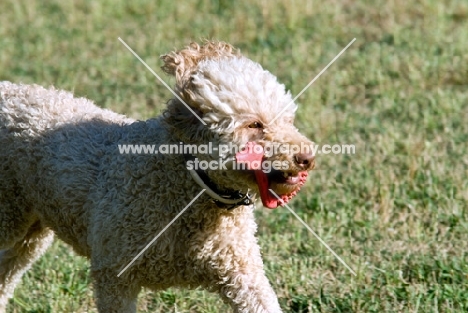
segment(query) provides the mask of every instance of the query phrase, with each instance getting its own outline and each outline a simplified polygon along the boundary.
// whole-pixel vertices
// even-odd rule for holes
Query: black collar
[[[208,176],[203,170],[197,169],[193,169],[189,171],[192,177],[202,188],[206,189],[207,193],[212,197],[216,205],[220,208],[230,210],[242,205],[249,205],[254,204],[248,192],[244,194],[241,191],[237,190],[220,191],[218,187]],[[184,154],[185,162],[192,161],[196,159],[196,157],[188,154]]]

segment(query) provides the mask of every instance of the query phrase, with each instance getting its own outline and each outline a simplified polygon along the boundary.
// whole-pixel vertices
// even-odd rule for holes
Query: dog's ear
[[[179,84],[186,80],[195,69],[200,61],[207,59],[219,59],[227,57],[236,57],[240,56],[240,52],[228,43],[213,41],[206,41],[201,45],[196,44],[198,43],[193,42],[184,49],[167,54],[160,57],[164,62],[164,66],[161,67],[163,71],[171,75],[175,76],[178,83]]]

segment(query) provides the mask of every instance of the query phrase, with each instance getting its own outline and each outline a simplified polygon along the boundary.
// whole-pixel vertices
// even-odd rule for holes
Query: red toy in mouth
[[[301,171],[296,173],[283,171],[273,170],[269,173],[265,173],[262,169],[262,163],[264,156],[263,147],[255,142],[248,142],[244,150],[237,153],[236,156],[236,161],[239,163],[247,163],[247,168],[254,171],[257,184],[259,189],[262,202],[265,207],[273,209],[290,201],[297,193],[306,181],[308,175],[308,171]],[[280,199],[279,199],[268,189],[271,189],[277,193]]]

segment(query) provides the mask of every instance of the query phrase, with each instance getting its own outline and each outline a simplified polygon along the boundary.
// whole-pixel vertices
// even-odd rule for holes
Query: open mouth
[[[270,188],[274,190],[278,194],[287,194],[292,193],[298,190],[298,188],[304,184],[308,174],[307,171],[301,172],[290,172],[274,170],[266,175],[269,182]]]
[[[257,184],[259,189],[262,202],[265,207],[272,209],[285,204],[291,200],[297,193],[306,181],[308,174],[307,170],[298,172],[289,171],[271,170],[268,174],[263,171],[261,166],[263,158],[263,149],[257,144],[253,142],[248,142],[245,150],[236,154],[236,161],[240,163],[243,162],[248,164],[248,168],[254,171]],[[278,197],[269,190],[272,189],[278,196]]]
[[[290,201],[297,193],[305,182],[308,175],[307,171],[300,172],[293,176],[286,172],[277,171],[280,173],[272,172],[271,175],[266,174],[261,170],[255,170],[255,175],[258,187],[259,187],[261,199],[264,206],[268,208],[275,208],[283,205]],[[272,189],[279,197],[279,199],[269,190]]]

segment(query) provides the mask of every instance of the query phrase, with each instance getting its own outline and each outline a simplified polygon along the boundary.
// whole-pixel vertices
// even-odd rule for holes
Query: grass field
[[[319,155],[317,168],[291,206],[359,275],[353,276],[285,209],[268,210],[259,206],[257,211],[258,235],[268,275],[285,312],[468,312],[468,2],[443,0],[383,1],[360,0],[300,1],[171,1],[1,0],[0,5],[0,80],[57,86],[94,100],[98,105],[142,119],[159,114],[170,94],[116,38],[121,37],[161,76],[159,55],[202,38],[214,38],[232,43],[277,76],[296,95],[353,37],[358,40],[299,99],[298,128],[318,144],[356,144],[356,155]],[[24,277],[11,302],[7,312],[95,312],[87,262],[58,241]],[[216,296],[199,290],[191,291],[171,289],[160,293],[145,291],[140,295],[139,308],[142,312],[229,312]],[[170,85],[174,82],[166,76],[162,76]]]

